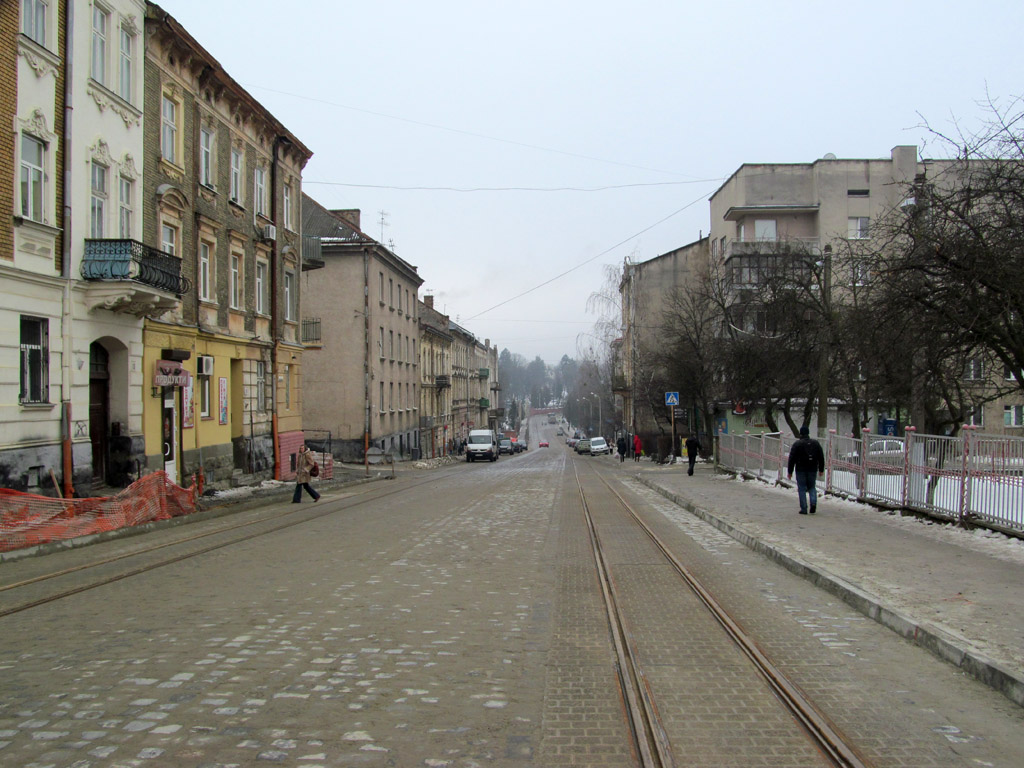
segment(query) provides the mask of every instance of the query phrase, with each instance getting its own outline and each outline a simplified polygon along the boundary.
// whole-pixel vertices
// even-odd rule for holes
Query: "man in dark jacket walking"
[[[792,481],[795,469],[800,508],[800,514],[808,514],[807,495],[810,495],[810,513],[815,515],[817,498],[816,476],[823,476],[825,465],[823,451],[819,442],[809,436],[809,428],[803,425],[800,429],[800,439],[793,444],[788,458],[788,478]]]
[[[694,472],[695,463],[701,449],[701,445],[695,433],[691,433],[685,442],[685,447],[689,464],[688,469],[688,475],[692,476]]]

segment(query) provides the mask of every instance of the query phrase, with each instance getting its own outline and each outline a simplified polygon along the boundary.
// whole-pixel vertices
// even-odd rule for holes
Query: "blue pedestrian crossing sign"
[[[665,392],[665,404],[668,406],[674,406],[679,404],[679,392]]]

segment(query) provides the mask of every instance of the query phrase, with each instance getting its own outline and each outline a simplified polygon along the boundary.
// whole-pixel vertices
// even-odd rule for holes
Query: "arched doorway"
[[[93,485],[106,485],[109,452],[108,437],[110,433],[109,422],[109,400],[110,386],[109,353],[99,342],[93,342],[90,347],[89,400],[89,429],[92,448]]]

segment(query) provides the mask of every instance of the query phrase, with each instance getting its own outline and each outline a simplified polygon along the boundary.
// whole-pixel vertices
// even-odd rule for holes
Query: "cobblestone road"
[[[635,764],[587,534],[564,445],[484,464],[462,464],[326,495],[314,508],[329,515],[0,619],[0,764],[16,766],[413,766],[629,766]],[[1019,709],[950,670],[641,487],[610,460],[598,466],[619,477],[668,541],[690,560],[782,663],[882,765],[1016,766],[1024,749]],[[711,756],[729,751],[736,766],[774,737],[778,745],[764,765],[816,764],[776,714],[736,713],[731,689],[751,686],[734,657],[723,665],[707,639],[716,631],[625,533],[613,553],[613,569],[633,607],[629,615],[672,730],[679,765],[715,765]],[[123,541],[45,557],[55,570],[64,563],[126,547]],[[0,565],[0,581],[7,585],[41,569],[41,558]],[[349,507],[383,487],[394,494]],[[258,510],[285,513],[295,509],[283,501]],[[172,534],[162,531],[135,538],[156,542]],[[744,723],[756,723],[761,742]]]

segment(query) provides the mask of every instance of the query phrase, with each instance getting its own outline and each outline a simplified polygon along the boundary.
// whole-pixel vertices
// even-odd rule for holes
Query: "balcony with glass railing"
[[[162,313],[178,306],[182,295],[191,291],[191,283],[182,273],[181,259],[131,239],[86,239],[84,256],[81,267],[81,276],[89,285],[85,300],[90,310],[99,308],[142,316]]]

